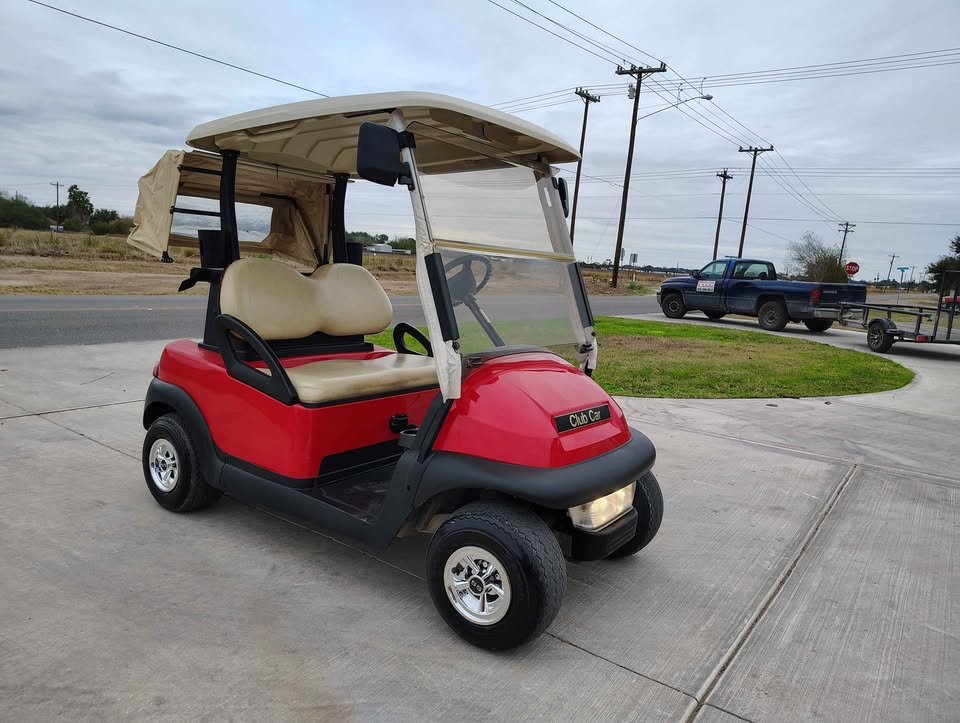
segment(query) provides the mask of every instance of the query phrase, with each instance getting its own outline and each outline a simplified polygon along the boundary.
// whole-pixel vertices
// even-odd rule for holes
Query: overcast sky
[[[312,2],[209,2],[118,0],[52,0],[52,4],[332,95],[395,90],[429,90],[492,104],[563,88],[618,83],[612,65],[527,24],[485,0]],[[168,148],[180,147],[192,126],[217,117],[315,96],[86,23],[21,0],[4,0],[0,41],[0,190],[19,191],[36,202],[53,203],[53,179],[88,190],[95,205],[132,213],[137,180]],[[647,4],[624,0],[561,3],[690,77],[814,64],[948,48],[959,45],[960,5],[956,0],[879,0],[721,3],[691,0]],[[776,147],[793,168],[960,169],[960,64],[918,70],[705,90],[729,114]],[[712,173],[731,167],[720,254],[736,253],[747,183],[748,156],[673,108],[639,122],[634,174],[683,169],[711,169],[683,179],[633,179],[624,246],[642,263],[699,266],[711,256],[721,182]],[[890,254],[900,254],[894,266],[922,266],[946,251],[947,239],[960,232],[960,175],[935,179],[890,175],[828,177],[801,170],[806,183],[836,214],[858,224],[848,243],[864,277],[886,276]],[[768,177],[757,174],[744,253],[782,261],[785,243],[810,229],[832,242],[837,224],[813,221],[815,214]],[[625,92],[592,105],[583,172],[622,180],[631,111]],[[602,260],[613,255],[621,188],[592,180],[582,187],[576,238],[577,256]],[[399,193],[357,189],[348,203],[348,228],[390,234],[411,232],[408,201]],[[578,144],[583,105],[577,102],[519,114]],[[527,4],[605,42],[614,42],[544,0],[526,0]],[[640,106],[654,109],[664,101],[646,92]],[[937,226],[880,224],[876,221],[954,224]]]

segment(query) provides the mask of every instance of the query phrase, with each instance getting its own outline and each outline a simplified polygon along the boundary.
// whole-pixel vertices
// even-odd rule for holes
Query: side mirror
[[[566,179],[561,177],[553,177],[552,182],[555,189],[557,190],[563,212],[565,218],[569,216],[568,189]]]
[[[381,185],[394,186],[402,176],[407,175],[405,165],[401,159],[400,134],[387,126],[370,122],[363,122],[359,128],[357,154],[357,172],[360,177]]]
[[[700,278],[701,274],[699,270],[694,270],[690,275],[694,278]]]

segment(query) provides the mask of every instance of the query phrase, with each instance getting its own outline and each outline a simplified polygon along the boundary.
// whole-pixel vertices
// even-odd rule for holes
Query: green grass
[[[913,372],[888,359],[873,354],[755,332],[651,321],[598,318],[596,325],[599,342],[599,364],[594,378],[611,394],[640,397],[691,398],[758,398],[848,395],[883,391],[902,387],[913,379]],[[369,338],[375,343],[393,349],[390,331]]]
[[[756,398],[825,396],[869,393],[899,388],[913,380],[913,372],[890,360],[877,355],[755,332],[649,321],[602,318],[597,320],[597,333],[600,341],[598,369],[595,378],[611,394],[646,397],[691,398]]]

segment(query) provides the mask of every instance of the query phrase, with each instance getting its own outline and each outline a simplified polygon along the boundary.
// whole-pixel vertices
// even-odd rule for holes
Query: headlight
[[[635,492],[635,483],[632,483],[610,494],[595,500],[575,507],[569,508],[568,513],[575,527],[593,531],[597,530],[624,514],[632,505]]]

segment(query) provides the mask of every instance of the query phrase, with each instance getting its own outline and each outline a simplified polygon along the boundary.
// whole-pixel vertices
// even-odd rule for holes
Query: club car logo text
[[[610,409],[608,404],[602,405],[561,415],[555,417],[555,424],[558,432],[562,433],[571,431],[610,419]]]

